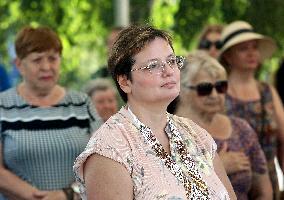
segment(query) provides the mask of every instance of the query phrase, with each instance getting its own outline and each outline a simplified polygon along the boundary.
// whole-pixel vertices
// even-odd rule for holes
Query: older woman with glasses
[[[167,105],[180,93],[180,69],[183,65],[184,58],[175,55],[170,36],[165,32],[149,26],[131,26],[120,33],[109,57],[109,67],[120,94],[126,105],[116,114],[109,119],[92,137],[85,151],[78,157],[74,167],[78,181],[81,185],[82,199],[95,200],[107,200],[114,199],[118,200],[171,199],[236,199],[235,195],[216,152],[216,145],[208,133],[190,120],[171,115],[166,112]]]
[[[204,52],[197,52],[188,57],[188,62],[182,70],[181,81],[181,91],[176,113],[177,115],[189,118],[208,131],[212,136],[217,144],[219,155],[223,163],[238,199],[239,200],[248,200],[250,191],[253,199],[265,199],[267,200],[272,198],[272,191],[271,184],[269,180],[265,157],[258,142],[258,139],[256,134],[246,121],[235,117],[228,117],[222,113],[224,109],[225,94],[228,86],[227,78],[225,70],[216,60],[210,57]]]

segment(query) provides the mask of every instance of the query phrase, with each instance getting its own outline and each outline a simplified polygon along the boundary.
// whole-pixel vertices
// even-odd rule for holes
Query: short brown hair
[[[126,28],[120,32],[115,43],[114,44],[109,56],[108,63],[108,67],[113,79],[120,94],[124,102],[127,102],[127,95],[120,87],[117,80],[118,76],[123,75],[127,75],[125,76],[131,81],[131,69],[135,62],[133,57],[141,51],[148,44],[156,38],[159,37],[167,41],[173,50],[172,43],[172,39],[170,35],[166,32],[162,30],[157,29],[149,25],[133,25],[127,28]]]
[[[58,35],[52,30],[48,27],[41,27],[35,28],[28,26],[21,29],[16,38],[15,45],[16,53],[18,58],[22,59],[26,57],[29,54],[33,52],[41,52],[53,49],[61,55],[62,51],[62,44],[60,39]]]

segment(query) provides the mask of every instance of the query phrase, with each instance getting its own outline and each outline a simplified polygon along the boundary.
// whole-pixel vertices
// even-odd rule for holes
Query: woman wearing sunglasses
[[[219,156],[223,162],[224,166],[237,196],[237,200],[247,200],[249,191],[252,191],[252,199],[264,199],[268,200],[272,198],[272,191],[271,184],[269,180],[265,157],[258,142],[256,134],[246,121],[235,117],[229,117],[223,114],[224,109],[225,95],[228,85],[225,69],[214,59],[209,56],[204,52],[196,52],[188,57],[188,62],[182,70],[181,77],[181,91],[178,106],[175,114],[179,116],[186,117],[191,119],[210,133],[214,139],[218,147]]]
[[[204,51],[208,52],[209,55],[215,58],[218,58],[219,54],[219,51],[221,47],[221,43],[220,40],[223,27],[222,25],[217,25],[217,24],[215,25],[209,25],[205,27],[201,34],[200,40],[198,45],[198,49],[204,50]]]
[[[226,106],[228,114],[237,116],[246,119],[258,134],[259,141],[265,154],[267,159],[270,178],[273,186],[274,194],[274,199],[279,199],[279,191],[277,175],[274,161],[277,156],[282,172],[284,168],[284,112],[282,103],[274,87],[266,83],[256,80],[255,74],[263,61],[267,58],[269,58],[276,49],[276,44],[271,38],[255,33],[251,25],[243,21],[237,21],[228,25],[224,30],[222,34],[222,38],[223,46],[221,50],[220,60],[229,73],[229,83],[228,92],[226,96]]]
[[[131,26],[120,33],[109,57],[108,65],[119,92],[126,105],[116,114],[106,121],[99,130],[95,132],[86,149],[77,159],[74,168],[78,180],[81,184],[82,199],[95,200],[107,200],[114,199],[118,200],[171,199],[198,199],[202,200],[213,199],[236,199],[231,186],[220,161],[215,153],[216,145],[207,132],[189,120],[168,114],[166,110],[169,103],[180,93],[180,69],[183,65],[183,58],[175,55],[170,36],[165,32],[149,26]]]

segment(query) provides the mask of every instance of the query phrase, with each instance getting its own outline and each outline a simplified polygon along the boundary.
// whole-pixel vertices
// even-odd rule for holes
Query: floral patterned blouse
[[[251,166],[251,171],[244,171],[233,173],[228,175],[235,192],[238,200],[245,200],[249,199],[248,195],[251,188],[253,174],[263,174],[267,172],[267,165],[266,161],[265,156],[259,144],[257,136],[255,132],[249,125],[245,120],[238,118],[234,117],[230,117],[232,128],[232,132],[231,136],[227,139],[220,139],[214,138],[216,143],[218,147],[218,152],[226,142],[228,147],[228,151],[239,152],[240,150],[244,152],[247,157],[249,158]]]
[[[244,119],[248,122],[258,135],[259,142],[265,154],[268,165],[268,169],[274,192],[274,196],[276,199],[279,194],[279,189],[277,175],[274,160],[277,154],[277,139],[278,129],[276,121],[274,106],[273,105],[272,94],[268,84],[259,81],[259,88],[261,96],[260,100],[243,101],[243,100],[233,97],[227,94],[226,97],[226,105],[227,115],[239,117]]]
[[[167,155],[163,150],[159,149],[160,144],[154,136],[149,128],[139,121],[131,111],[123,107],[120,111],[103,124],[98,131],[94,133],[85,150],[76,160],[74,167],[75,175],[80,187],[81,199],[86,200],[86,190],[83,175],[83,164],[89,156],[95,153],[109,158],[122,164],[128,171],[132,179],[134,187],[133,191],[134,199],[141,200],[152,200],[156,199],[163,200],[209,199],[229,199],[229,196],[224,186],[216,174],[213,167],[213,161],[216,151],[217,146],[212,138],[208,133],[193,122],[187,119],[168,114],[168,122],[165,131],[169,135],[171,156]],[[175,141],[183,142],[185,148],[183,152],[180,152],[178,142]],[[190,193],[188,193],[185,186],[185,180],[189,180]],[[184,161],[184,152],[188,152],[188,161]],[[188,162],[189,160],[190,165],[184,164]]]

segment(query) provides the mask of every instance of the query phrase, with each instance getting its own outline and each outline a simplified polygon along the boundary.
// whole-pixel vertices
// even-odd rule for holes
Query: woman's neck
[[[20,83],[17,89],[20,96],[26,100],[29,104],[39,106],[47,107],[53,105],[57,103],[63,98],[65,94],[65,90],[61,87],[57,85],[50,90],[46,91],[41,90],[37,90],[33,89],[30,87],[25,83]]]
[[[153,132],[163,132],[167,122],[166,106],[153,105],[145,104],[141,105],[141,104],[129,101],[127,103],[131,111],[139,120],[147,126],[150,127]]]
[[[247,84],[255,81],[255,72],[251,70],[242,71],[238,70],[232,70],[229,75],[228,80],[229,78],[230,83],[236,83]]]
[[[258,89],[258,81],[255,79],[254,74],[252,71],[247,71],[244,73],[239,73],[239,71],[232,71],[229,76],[228,80],[229,80],[228,94],[236,98],[244,100],[256,100],[260,98],[260,95]]]

